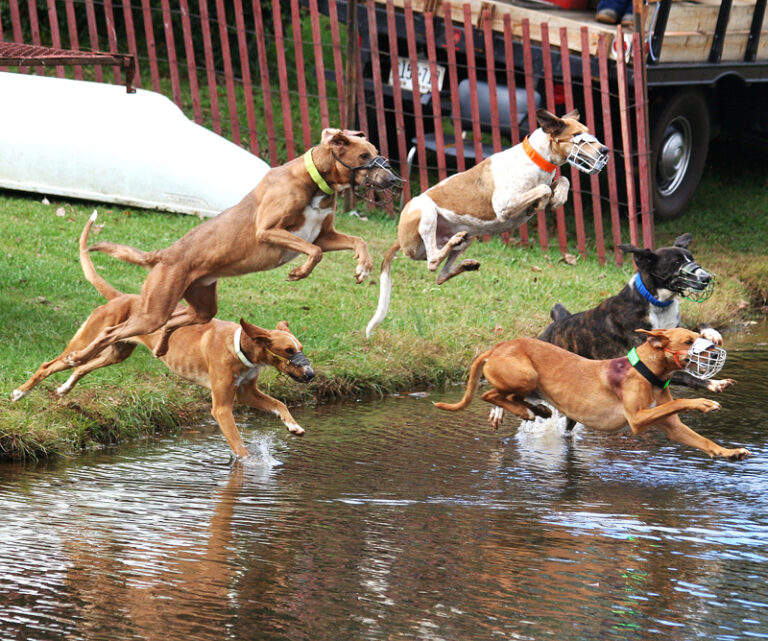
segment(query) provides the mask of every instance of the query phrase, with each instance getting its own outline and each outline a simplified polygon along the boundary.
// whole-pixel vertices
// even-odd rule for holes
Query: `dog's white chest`
[[[250,382],[258,376],[263,366],[261,365],[255,365],[257,366],[248,369],[244,372],[235,378],[235,386],[239,387],[243,384]]]
[[[649,318],[652,329],[668,329],[678,327],[680,323],[679,304],[675,298],[671,305],[662,308],[649,303]]]
[[[305,208],[303,213],[304,219],[304,224],[298,229],[291,232],[308,242],[313,243],[319,235],[324,221],[333,211],[333,207],[320,207],[319,202],[328,197],[324,195],[313,199],[310,204]]]

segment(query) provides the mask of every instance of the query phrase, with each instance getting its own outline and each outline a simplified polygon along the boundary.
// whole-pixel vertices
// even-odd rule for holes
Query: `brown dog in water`
[[[705,398],[673,399],[665,383],[673,372],[685,368],[690,358],[689,351],[700,334],[681,328],[663,330],[636,330],[647,335],[646,341],[635,349],[640,365],[633,365],[628,357],[605,360],[590,360],[548,343],[535,339],[523,338],[501,343],[478,356],[471,365],[467,388],[463,399],[456,404],[434,403],[440,409],[454,411],[466,408],[471,401],[483,375],[494,388],[482,394],[483,400],[530,421],[536,416],[549,417],[552,411],[544,405],[530,403],[527,398],[535,395],[547,401],[562,413],[589,427],[608,432],[616,431],[628,424],[634,434],[642,434],[654,425],[663,430],[670,439],[699,449],[712,456],[740,460],[750,456],[746,448],[727,449],[698,434],[685,425],[677,415],[680,411],[695,410],[705,413],[720,409],[720,403]],[[498,414],[492,412],[490,420],[495,429],[500,425]],[[643,365],[650,375],[640,373]]]

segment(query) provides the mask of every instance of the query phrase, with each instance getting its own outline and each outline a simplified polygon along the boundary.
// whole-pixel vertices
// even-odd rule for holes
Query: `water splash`
[[[261,433],[254,436],[248,448],[251,454],[244,462],[249,466],[272,469],[273,468],[282,466],[283,462],[277,459],[273,454],[275,450],[275,439],[273,433]]]

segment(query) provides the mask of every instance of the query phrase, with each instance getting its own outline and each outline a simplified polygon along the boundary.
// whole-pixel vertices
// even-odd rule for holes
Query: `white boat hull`
[[[188,119],[172,101],[162,95],[140,89],[131,95],[121,86],[0,71],[0,187],[10,189],[189,214],[212,216],[235,204],[258,183],[270,166],[255,155]]]

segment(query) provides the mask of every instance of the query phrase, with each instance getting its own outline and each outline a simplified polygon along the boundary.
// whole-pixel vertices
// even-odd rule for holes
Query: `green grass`
[[[292,403],[369,396],[462,380],[471,357],[492,343],[518,336],[535,336],[546,326],[551,305],[560,301],[573,311],[585,309],[620,290],[633,273],[632,266],[599,265],[593,255],[568,266],[556,251],[506,245],[497,240],[474,244],[467,254],[481,262],[480,272],[461,276],[438,288],[424,264],[397,257],[393,267],[393,297],[389,315],[369,342],[363,330],[375,309],[379,290],[376,275],[360,286],[353,280],[355,262],[350,252],[328,253],[308,279],[289,284],[285,279],[293,264],[270,271],[222,280],[219,285],[220,318],[237,320],[241,316],[258,325],[270,328],[287,319],[319,374],[310,386],[302,386],[265,370],[260,380],[264,389]],[[58,355],[92,309],[104,301],[82,276],[77,256],[77,239],[94,206],[87,203],[42,204],[38,196],[0,193],[0,333],[0,457],[23,458],[66,452],[176,430],[208,414],[209,392],[182,381],[140,347],[126,363],[89,374],[64,400],[52,393],[67,377],[66,371],[53,376],[17,404],[7,401],[10,392],[33,373],[40,363]],[[757,156],[741,164],[723,154],[715,154],[695,201],[684,218],[656,226],[657,246],[668,244],[679,234],[690,230],[694,237],[693,250],[700,263],[718,275],[716,294],[703,305],[683,301],[682,314],[687,325],[705,321],[720,327],[761,314],[768,298],[767,163]],[[200,222],[196,218],[98,205],[101,232],[90,240],[110,240],[147,249],[165,247]],[[366,238],[376,266],[396,235],[396,222],[381,214],[369,215],[368,221],[340,213],[336,224],[342,231]],[[138,292],[146,272],[98,253],[92,258],[108,281],[125,292]],[[65,216],[55,215],[63,205]]]

